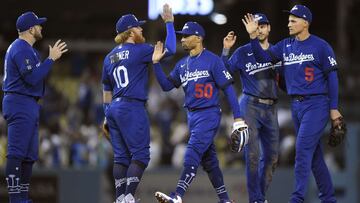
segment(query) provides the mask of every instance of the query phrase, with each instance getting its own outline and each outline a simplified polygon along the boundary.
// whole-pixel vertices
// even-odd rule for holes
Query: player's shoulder
[[[246,52],[252,52],[252,48],[250,43],[249,43],[242,45],[236,49],[234,53],[241,54],[245,53]]]
[[[22,54],[29,53],[33,53],[35,49],[30,46],[26,41],[18,39],[16,39],[11,45],[10,44],[11,48],[9,51],[10,51],[12,55],[15,55],[19,53],[24,53]]]
[[[221,60],[220,56],[217,55],[211,51],[210,51],[206,49],[204,49],[204,50],[201,54],[205,57],[206,57],[207,60],[215,60],[213,61]]]
[[[318,36],[312,34],[310,37],[311,37],[312,41],[312,43],[317,45],[320,46],[327,47],[331,47],[329,43],[324,39]]]

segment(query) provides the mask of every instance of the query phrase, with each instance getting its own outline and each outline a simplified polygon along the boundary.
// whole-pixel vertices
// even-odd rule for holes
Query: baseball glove
[[[109,128],[107,122],[106,118],[105,117],[102,127],[102,129],[104,137],[109,141],[111,141],[110,136]]]
[[[342,116],[332,121],[331,131],[328,139],[328,143],[331,147],[335,147],[341,144],[345,138],[346,136],[347,131],[346,124]]]
[[[247,124],[243,121],[236,121],[233,125],[233,130],[230,137],[230,141],[231,151],[235,153],[238,152],[240,152],[248,142],[249,136],[248,128]]]

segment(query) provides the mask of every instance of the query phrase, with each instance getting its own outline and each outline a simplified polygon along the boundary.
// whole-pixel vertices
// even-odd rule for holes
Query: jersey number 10
[[[115,68],[113,72],[113,76],[117,86],[117,88],[124,87],[126,87],[129,83],[128,73],[126,67],[124,66],[119,66]]]

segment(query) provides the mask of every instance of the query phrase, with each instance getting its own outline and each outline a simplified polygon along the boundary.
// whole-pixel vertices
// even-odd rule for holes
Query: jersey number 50
[[[115,68],[113,72],[113,76],[117,86],[117,88],[124,87],[126,87],[129,83],[128,73],[126,67],[124,66],[119,66]]]
[[[204,84],[200,84],[198,83],[196,84],[195,85],[195,97],[198,98],[202,98],[204,97],[210,99],[212,97],[213,93],[213,88],[211,83]]]

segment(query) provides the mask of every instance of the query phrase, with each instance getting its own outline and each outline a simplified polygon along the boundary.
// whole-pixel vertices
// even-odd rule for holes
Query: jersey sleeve
[[[106,91],[112,91],[112,88],[109,76],[107,72],[108,62],[108,58],[106,57],[103,64],[102,74],[102,78],[103,90]]]
[[[231,75],[225,67],[224,63],[223,62],[220,58],[216,58],[216,59],[213,64],[211,72],[212,72],[212,75],[216,83],[220,88],[224,89],[225,87],[233,82],[233,79]]]
[[[21,76],[28,84],[35,85],[42,81],[47,75],[51,69],[51,67],[54,61],[48,58],[45,61],[41,62],[37,57],[33,51],[29,50],[25,50],[15,54],[14,59],[16,64],[18,68],[18,70]]]
[[[179,68],[180,66],[178,62],[175,67],[170,73],[168,77],[169,80],[173,83],[176,88],[179,88],[180,87],[182,83],[180,77]]]
[[[144,43],[143,45],[142,43],[141,50],[142,48],[141,53],[141,58],[144,63],[148,63],[152,62],[152,53],[153,55],[154,47],[152,45]]]
[[[335,55],[333,50],[329,44],[325,43],[321,49],[319,50],[320,52],[320,64],[322,65],[324,73],[327,75],[330,72],[334,70],[337,70],[337,62],[335,58]]]
[[[275,64],[282,59],[282,53],[283,41],[278,42],[278,43],[266,50],[263,50],[258,39],[257,38],[255,39],[251,39],[250,41],[253,52],[257,62],[264,63],[271,62],[274,64]]]
[[[226,67],[232,74],[241,69],[242,60],[241,59],[241,50],[239,47],[232,55],[227,62],[226,64],[225,62]]]

